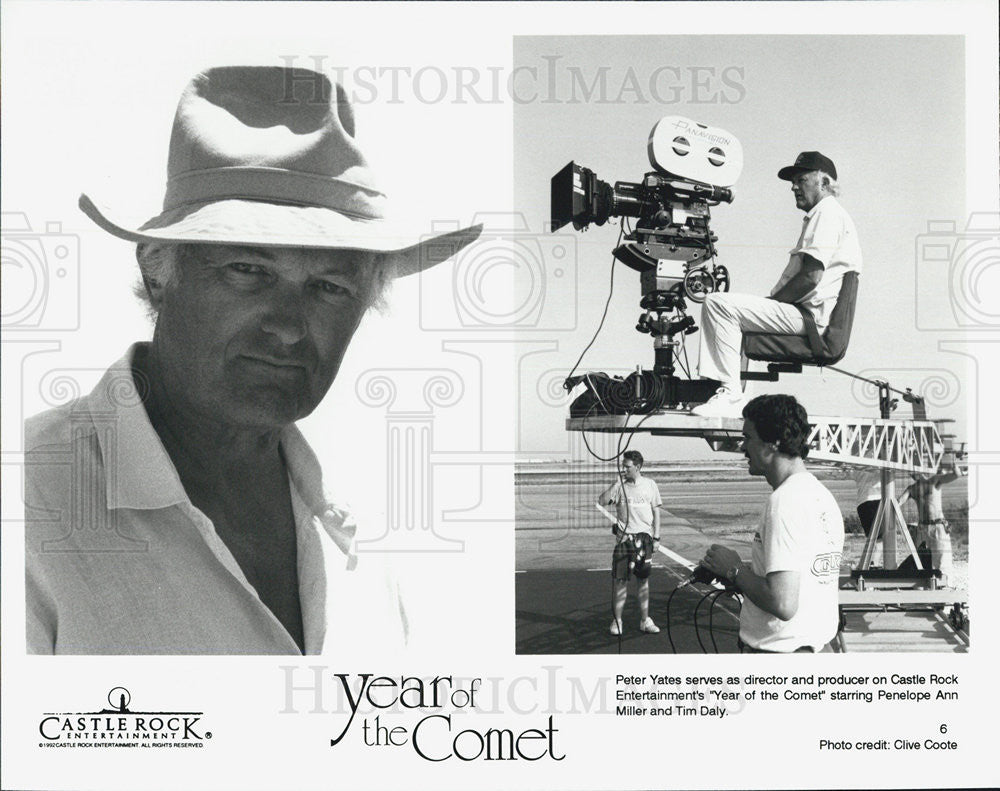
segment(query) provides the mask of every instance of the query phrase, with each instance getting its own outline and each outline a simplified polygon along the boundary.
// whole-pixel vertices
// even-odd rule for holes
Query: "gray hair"
[[[149,315],[154,321],[159,309],[152,302],[147,285],[170,286],[179,278],[182,263],[198,258],[203,245],[169,242],[152,242],[137,244],[136,256],[142,278],[133,287],[134,294],[146,304]],[[395,267],[388,254],[380,253],[375,255],[373,265],[366,268],[366,277],[364,283],[364,298],[368,308],[383,313],[387,308],[387,297],[390,285],[395,276]]]
[[[841,188],[838,181],[824,171],[816,171],[819,173],[820,183],[821,186],[829,191],[834,197],[838,197],[841,193]]]

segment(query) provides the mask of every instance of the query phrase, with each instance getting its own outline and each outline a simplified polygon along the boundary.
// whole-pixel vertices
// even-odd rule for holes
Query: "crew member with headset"
[[[755,653],[832,652],[831,642],[838,630],[838,579],[844,540],[843,518],[834,496],[805,467],[809,426],[806,410],[791,395],[762,395],[750,401],[743,410],[744,455],[749,459],[749,474],[763,476],[773,489],[753,541],[751,562],[747,563],[733,550],[717,544],[710,546],[701,564],[718,577],[724,578],[744,596],[740,619],[740,639],[744,650]]]

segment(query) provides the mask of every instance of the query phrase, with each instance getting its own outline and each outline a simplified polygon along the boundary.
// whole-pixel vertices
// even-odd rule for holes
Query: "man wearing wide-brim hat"
[[[844,275],[850,271],[861,272],[862,256],[854,223],[836,198],[840,191],[835,164],[820,152],[807,151],[799,154],[793,165],[781,168],[778,178],[790,182],[797,208],[806,213],[798,241],[790,251],[789,262],[768,297],[734,293],[712,293],[706,299],[702,307],[699,376],[720,381],[719,390],[709,401],[692,409],[692,414],[705,417],[739,418],[746,403],[740,379],[743,332],[795,335],[807,335],[806,313],[820,335],[825,331],[838,298]]]
[[[79,205],[102,229],[136,244],[144,296],[156,318],[153,340],[134,344],[89,395],[31,419],[26,426],[27,638],[29,652],[92,654],[321,654],[360,637],[371,650],[396,648],[405,641],[406,620],[398,592],[383,574],[354,556],[354,521],[325,492],[318,462],[294,423],[312,412],[325,396],[364,312],[378,300],[388,279],[415,273],[452,255],[479,236],[478,226],[431,238],[424,225],[395,221],[355,139],[352,109],[343,90],[320,73],[280,67],[221,67],[196,75],[181,97],[172,130],[164,211],[138,228],[128,228],[84,194]]]

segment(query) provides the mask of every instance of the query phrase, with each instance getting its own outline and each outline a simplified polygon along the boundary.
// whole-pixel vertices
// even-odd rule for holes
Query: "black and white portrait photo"
[[[988,586],[1000,542],[994,398],[1000,334],[997,13],[987,0],[617,2],[260,0],[4,0],[0,5],[1,243],[0,787],[43,791],[668,788],[997,787],[991,730],[997,633]]]

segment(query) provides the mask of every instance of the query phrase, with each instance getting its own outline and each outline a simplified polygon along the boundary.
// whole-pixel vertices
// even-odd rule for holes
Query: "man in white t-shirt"
[[[649,614],[649,578],[652,555],[659,543],[660,525],[659,508],[662,502],[656,481],[641,475],[643,457],[638,451],[628,450],[622,456],[622,481],[617,481],[600,494],[597,501],[600,506],[615,504],[617,521],[614,530],[617,540],[612,559],[612,572],[614,580],[614,619],[610,629],[611,635],[620,635],[622,631],[622,616],[627,596],[627,584],[630,577],[637,578],[637,594],[640,610],[640,632],[656,633],[660,631]]]
[[[838,298],[844,274],[849,271],[861,272],[862,258],[856,230],[851,219],[836,198],[840,190],[834,163],[819,152],[802,152],[793,165],[781,169],[777,177],[791,182],[797,208],[806,213],[798,242],[791,250],[788,264],[768,297],[726,292],[709,294],[702,307],[699,373],[702,378],[718,379],[721,387],[709,401],[692,409],[692,414],[707,417],[739,417],[745,402],[740,380],[740,360],[743,332],[756,332],[793,335],[807,335],[804,312],[811,316],[820,334],[825,331]]]
[[[733,549],[712,544],[701,564],[720,577],[728,579],[744,597],[740,621],[740,638],[746,651],[764,653],[815,652],[833,650],[828,646],[838,631],[838,579],[844,540],[843,516],[832,494],[805,468],[809,422],[804,408],[790,395],[763,395],[752,400],[744,407],[744,450],[751,475],[763,475],[773,490],[754,538],[751,563],[745,563]]]

